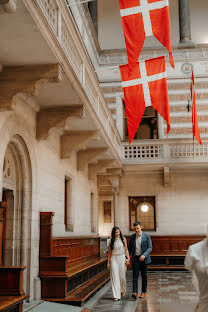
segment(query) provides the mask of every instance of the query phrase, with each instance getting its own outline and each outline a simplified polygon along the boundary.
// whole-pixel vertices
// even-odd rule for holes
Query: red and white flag
[[[170,25],[169,8],[169,4],[168,0],[119,0],[120,12],[122,20],[124,34],[125,38],[128,60],[129,65],[137,62],[143,46],[146,37],[153,35],[158,39],[169,52],[169,62],[174,69],[174,63],[173,59],[171,46]]]
[[[170,129],[169,105],[168,94],[167,81],[167,77],[165,65],[165,56],[159,57],[140,62],[131,67],[132,71],[129,71],[129,65],[124,65],[120,66],[120,70],[123,90],[124,94],[125,107],[126,111],[128,128],[129,144],[133,139],[139,126],[145,110],[145,108],[152,105],[159,114],[166,120],[167,124],[167,134]]]
[[[196,104],[195,84],[194,77],[194,73],[192,70],[192,74],[191,91],[192,109],[192,122],[193,140],[193,159],[194,157],[194,137],[196,138],[198,142],[202,145],[202,143],[199,130],[198,123],[197,113]]]

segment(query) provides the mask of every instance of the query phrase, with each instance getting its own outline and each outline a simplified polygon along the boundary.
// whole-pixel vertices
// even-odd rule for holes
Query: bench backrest
[[[52,252],[53,256],[68,256],[71,264],[74,263],[82,261],[86,261],[88,259],[92,258],[99,257],[100,253],[100,242],[99,238],[91,237],[74,237],[66,238],[60,237],[62,238],[53,238],[52,241]]]
[[[40,257],[47,256],[65,256],[69,257],[70,263],[75,263],[100,256],[100,241],[99,237],[52,237],[52,230],[54,212],[40,212]]]
[[[165,236],[151,236],[152,243],[153,247],[151,255],[157,254],[161,254],[176,253],[174,254],[181,253],[186,253],[186,250],[187,252],[189,246],[200,241],[204,239],[204,236],[198,235],[169,235]],[[129,241],[129,237],[127,237],[127,241]]]

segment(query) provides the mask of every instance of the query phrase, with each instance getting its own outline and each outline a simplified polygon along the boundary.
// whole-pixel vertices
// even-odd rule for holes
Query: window
[[[138,140],[145,139],[157,139],[158,137],[158,130],[157,117],[157,113],[153,107],[151,106],[150,106],[146,108],[142,119],[139,127],[134,138],[135,139],[140,139]],[[128,133],[127,120],[125,108],[125,106],[123,103],[124,121],[124,140],[128,140]]]
[[[112,223],[111,208],[111,201],[104,201],[103,206],[104,204],[104,223]]]
[[[142,224],[143,230],[152,231],[156,231],[156,227],[155,208],[155,197],[151,197],[147,196],[148,197],[129,197],[129,230],[133,230],[133,223],[138,221]]]
[[[73,231],[72,216],[72,196],[71,183],[71,179],[69,178],[65,178],[65,213],[64,218],[65,226],[66,230],[71,231]]]

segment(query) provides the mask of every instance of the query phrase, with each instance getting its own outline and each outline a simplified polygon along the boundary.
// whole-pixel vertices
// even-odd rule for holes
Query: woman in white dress
[[[112,230],[111,240],[109,244],[108,253],[108,269],[110,269],[110,274],[113,296],[114,300],[116,301],[120,299],[125,296],[126,290],[126,267],[130,262],[129,254],[128,251],[126,238],[124,237],[123,236],[119,228],[115,226]]]
[[[197,292],[199,296],[199,302],[195,310],[195,312],[207,312],[208,310],[208,237],[204,239],[204,240],[190,246],[187,253],[185,260],[185,267],[191,272],[192,272],[193,279],[193,283]]]

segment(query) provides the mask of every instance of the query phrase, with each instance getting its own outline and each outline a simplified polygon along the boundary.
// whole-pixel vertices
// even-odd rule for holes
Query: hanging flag
[[[167,77],[165,65],[165,56],[159,57],[139,62],[133,66],[131,71],[129,71],[129,65],[124,65],[120,66],[120,69],[122,84],[124,95],[125,106],[127,118],[128,131],[129,139],[130,144],[136,133],[144,113],[145,108],[152,105],[159,114],[166,120],[167,124],[167,134],[170,129],[169,105],[168,94],[167,81]]]
[[[172,54],[170,34],[170,28],[169,5],[168,0],[119,0],[120,11],[125,39],[128,59],[129,64],[137,62],[143,46],[144,44],[145,38],[152,35],[156,37],[161,43],[169,52],[169,62],[174,69],[174,63]]]
[[[200,145],[201,144],[202,146],[202,143],[199,130],[198,123],[197,113],[196,104],[195,84],[194,77],[194,73],[192,70],[192,74],[191,91],[192,109],[192,122],[193,140],[193,159],[194,157],[194,137],[196,138]]]

